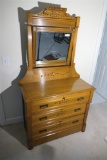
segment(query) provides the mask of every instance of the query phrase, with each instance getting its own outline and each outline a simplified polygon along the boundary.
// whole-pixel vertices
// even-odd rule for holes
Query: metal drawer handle
[[[77,108],[73,111],[76,112],[77,112],[81,110],[81,108]]]
[[[38,119],[41,121],[46,120],[48,118],[46,117],[42,117]]]
[[[79,122],[79,121],[80,120],[76,120],[71,123],[75,124]]]
[[[48,104],[43,104],[45,105],[40,105],[40,109],[44,109],[48,107]]]
[[[39,133],[41,134],[47,132],[47,129],[42,129],[44,130],[40,130]]]
[[[85,98],[84,97],[81,97],[77,98],[77,101],[81,101]]]

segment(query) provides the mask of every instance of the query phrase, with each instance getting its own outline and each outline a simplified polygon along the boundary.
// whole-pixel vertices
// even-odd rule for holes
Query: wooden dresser
[[[81,131],[85,131],[86,125],[86,121],[91,100],[92,100],[93,93],[95,89],[90,85],[81,79],[80,78],[79,74],[75,71],[75,67],[74,60],[76,43],[77,33],[80,17],[73,17],[66,13],[66,9],[64,8],[51,7],[47,7],[47,9],[37,14],[28,13],[28,62],[29,62],[26,74],[23,79],[19,82],[22,92],[24,101],[25,119],[27,136],[28,144],[29,149],[31,149],[35,146],[58,138],[77,132]],[[43,60],[38,59],[38,55],[37,57],[39,47],[37,46],[40,41],[40,35],[43,31],[44,33],[42,36],[47,35],[45,32],[48,32],[48,36],[52,38],[52,34],[54,32],[54,37],[56,38],[56,32],[58,35],[58,39],[55,39],[54,46],[57,42],[58,45],[64,41],[69,45],[69,50],[68,48],[66,60],[61,60],[65,58],[63,58],[60,60],[57,59]],[[38,32],[41,32],[38,36],[37,34]],[[49,40],[45,38],[46,42]],[[47,58],[46,54],[44,57]],[[39,36],[39,41],[37,40]],[[43,44],[46,45],[44,41]],[[50,55],[48,53],[48,58]],[[72,36],[69,35],[72,34]]]

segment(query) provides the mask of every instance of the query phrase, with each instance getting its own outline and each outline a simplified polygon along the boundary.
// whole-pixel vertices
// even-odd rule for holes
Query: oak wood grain
[[[84,132],[86,128],[86,122],[88,114],[90,103],[92,99],[95,88],[80,78],[80,76],[77,72],[75,68],[75,63],[74,63],[76,47],[77,35],[79,25],[80,21],[80,17],[74,17],[67,13],[67,8],[54,7],[48,6],[46,9],[36,14],[30,13],[27,14],[28,20],[27,28],[28,30],[28,64],[27,71],[25,75],[19,82],[23,97],[25,105],[25,118],[27,130],[27,136],[28,148],[31,149],[35,146],[58,138],[80,131]],[[68,33],[72,34],[72,38],[70,40],[70,44],[66,61],[61,60],[61,61],[54,60],[46,61],[36,61],[36,50],[37,33],[38,31],[47,32],[55,32]]]

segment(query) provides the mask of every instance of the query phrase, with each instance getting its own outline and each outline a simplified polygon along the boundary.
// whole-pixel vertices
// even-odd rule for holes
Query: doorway
[[[95,97],[99,99],[100,97],[101,101],[105,101],[103,100],[107,101],[107,11],[106,13],[105,23],[104,26],[103,33],[100,45],[98,57],[97,61],[96,68],[94,76],[93,85],[96,89],[95,93]]]

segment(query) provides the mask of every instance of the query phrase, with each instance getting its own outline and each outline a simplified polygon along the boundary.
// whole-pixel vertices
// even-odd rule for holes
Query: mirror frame
[[[44,84],[46,80],[47,81],[52,80],[63,79],[73,77],[78,78],[81,76],[76,72],[74,60],[75,56],[76,47],[77,35],[80,21],[80,17],[71,16],[70,14],[66,13],[67,8],[63,8],[50,6],[44,10],[38,13],[39,14],[34,14],[30,12],[29,11],[27,15],[28,21],[27,25],[28,37],[28,64],[26,73],[22,80],[21,79],[19,83],[20,85],[30,83],[41,82],[41,84]],[[47,30],[47,29],[51,31],[62,30],[63,32],[69,30],[72,32],[73,36],[72,42],[70,46],[70,49],[67,61],[67,63],[62,66],[61,62],[60,64],[59,62],[58,65],[54,63],[50,66],[48,63],[47,65],[45,64],[40,65],[36,64],[35,66],[35,61],[36,55],[35,57],[36,45],[36,38],[35,33],[39,30],[43,29],[41,30]]]
[[[69,66],[74,64],[74,58],[76,42],[77,30],[79,26],[79,17],[74,17],[67,13],[66,12],[66,8],[62,8],[49,6],[44,10],[42,11],[37,14],[34,14],[30,12],[28,12],[28,22],[27,26],[28,30],[28,70],[31,70],[35,68],[47,67],[64,66]],[[38,31],[47,32],[59,32],[68,33],[72,33],[69,49],[67,56],[67,60],[65,62],[60,60],[61,61],[57,60],[41,61],[36,61],[36,54],[35,56],[36,50],[36,36]]]
[[[49,67],[54,66],[59,66],[70,65],[71,57],[72,48],[73,44],[73,36],[74,38],[73,30],[68,28],[59,28],[53,27],[55,28],[49,27],[33,27],[33,67],[45,67],[49,66],[47,67],[51,66]],[[61,33],[59,32],[63,33],[61,32],[66,33],[72,33],[72,35],[70,39],[70,41],[69,48],[67,53],[67,57],[66,61],[62,60],[57,60],[41,61],[36,61],[36,53],[37,55],[36,50],[36,43],[37,39],[36,41],[37,34],[39,31],[42,32],[56,32]]]

